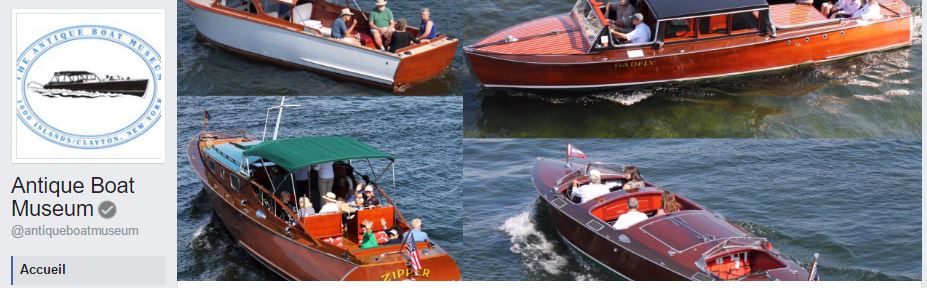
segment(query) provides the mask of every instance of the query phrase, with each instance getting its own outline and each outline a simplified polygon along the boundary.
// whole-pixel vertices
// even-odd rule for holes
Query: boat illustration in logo
[[[52,97],[68,97],[85,98],[129,96],[133,96],[144,97],[147,90],[149,79],[133,79],[129,77],[106,75],[102,78],[95,74],[87,71],[60,71],[54,73],[52,79],[48,82],[40,86],[36,85],[30,85],[32,89],[43,96]]]
[[[160,120],[164,107],[162,58],[159,52],[145,40],[129,31],[115,27],[98,25],[82,25],[65,27],[48,33],[23,48],[16,64],[15,82],[18,92],[14,101],[17,116],[24,126],[49,142],[67,147],[81,149],[98,149],[112,147],[126,143],[143,135]]]

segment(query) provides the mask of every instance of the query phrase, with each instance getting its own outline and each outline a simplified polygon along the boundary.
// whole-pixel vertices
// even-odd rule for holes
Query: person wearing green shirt
[[[376,8],[369,13],[369,24],[371,28],[371,33],[378,49],[385,50],[389,44],[392,34],[395,30],[394,28],[395,22],[393,15],[390,9],[386,7],[387,1],[383,0],[377,0],[376,4]]]
[[[379,246],[376,236],[374,235],[372,227],[373,223],[369,220],[366,220],[362,223],[364,227],[364,233],[362,241],[360,247],[363,249],[375,247]]]

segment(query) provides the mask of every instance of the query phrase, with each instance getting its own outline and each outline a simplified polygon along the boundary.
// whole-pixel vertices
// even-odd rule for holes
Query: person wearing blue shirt
[[[353,43],[358,40],[352,35],[355,27],[358,21],[353,20],[353,14],[349,8],[343,8],[340,17],[336,19],[333,23],[331,31],[331,37],[337,39]],[[352,26],[347,27],[346,23],[350,21]]]
[[[412,229],[404,234],[403,237],[404,241],[411,234],[416,242],[424,242],[428,240],[428,236],[426,232],[421,231],[422,219],[416,218],[411,221],[411,225]]]
[[[631,32],[627,33],[622,33],[618,31],[612,31],[612,36],[620,40],[626,41],[626,43],[636,44],[650,42],[651,35],[651,31],[649,26],[643,22],[644,17],[641,13],[635,13],[632,22],[635,27]]]
[[[429,8],[422,8],[421,12],[421,16],[422,20],[419,29],[420,32],[417,39],[422,40],[430,40],[436,38],[438,34],[436,25],[430,17],[430,12]]]

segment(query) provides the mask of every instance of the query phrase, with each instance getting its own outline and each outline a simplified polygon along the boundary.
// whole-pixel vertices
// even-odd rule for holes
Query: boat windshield
[[[589,0],[578,0],[575,4],[571,12],[571,16],[575,19],[580,27],[583,37],[590,46],[594,46],[595,43],[598,37],[605,27],[598,14],[597,8],[592,6]]]

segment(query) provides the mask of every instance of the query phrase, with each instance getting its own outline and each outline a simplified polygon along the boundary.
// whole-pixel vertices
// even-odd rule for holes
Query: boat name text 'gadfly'
[[[388,281],[401,280],[405,279],[410,276],[414,276],[417,278],[428,278],[430,271],[428,268],[423,268],[417,277],[412,269],[401,269],[391,272],[386,273],[380,276],[382,281]]]
[[[617,63],[615,65],[615,69],[627,68],[631,68],[646,67],[652,66],[655,64],[655,60],[642,60],[640,61],[623,62]]]

